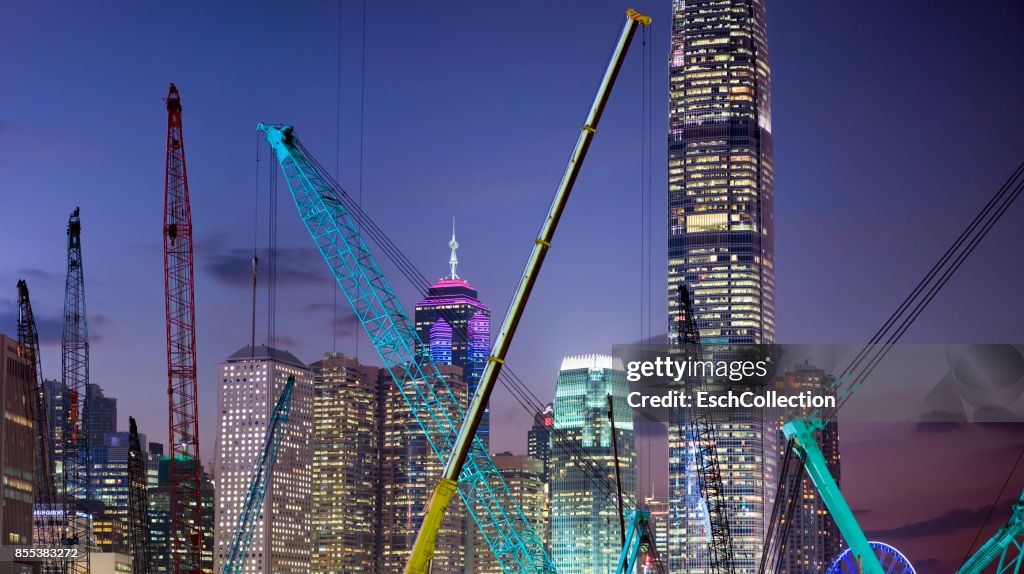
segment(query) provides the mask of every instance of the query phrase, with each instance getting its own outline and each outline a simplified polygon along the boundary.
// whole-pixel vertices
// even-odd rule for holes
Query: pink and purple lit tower
[[[490,349],[490,309],[478,299],[478,292],[465,280],[457,275],[458,260],[457,255],[458,244],[456,240],[453,221],[452,235],[449,245],[451,250],[449,262],[450,274],[431,286],[426,297],[417,304],[415,310],[415,328],[424,346],[418,350],[421,356],[431,358],[435,363],[455,365],[462,368],[468,388],[467,406],[479,383]],[[488,421],[485,415],[477,435],[488,445]]]

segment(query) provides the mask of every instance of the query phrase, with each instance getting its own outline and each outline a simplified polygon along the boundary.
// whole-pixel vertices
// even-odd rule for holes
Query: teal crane
[[[222,574],[238,574],[242,572],[252,540],[256,521],[261,514],[265,498],[284,433],[284,427],[288,420],[295,379],[293,375],[289,375],[269,421],[263,446],[254,468],[248,492],[226,553]]]
[[[834,418],[838,410],[861,385],[950,278],[1024,190],[1024,163],[1022,163],[984,207],[846,369],[840,374],[832,388],[838,398],[837,406],[827,410],[816,410],[807,416],[790,421],[783,426],[783,432],[793,449],[802,460],[810,477],[851,551],[859,560],[862,574],[883,574],[884,570],[838,486],[815,439],[815,434]],[[1021,500],[1016,503],[1008,523],[989,540],[958,570],[958,574],[980,574],[998,557],[997,574],[1019,574],[1024,557],[1024,493]]]

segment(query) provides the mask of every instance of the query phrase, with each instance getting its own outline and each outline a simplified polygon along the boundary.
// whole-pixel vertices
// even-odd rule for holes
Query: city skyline
[[[13,336],[13,284],[19,275],[30,280],[44,341],[43,367],[46,378],[57,378],[65,216],[82,204],[84,258],[93,336],[92,381],[120,400],[118,428],[133,414],[149,439],[166,443],[165,409],[150,406],[166,385],[159,260],[159,209],[165,115],[160,100],[172,79],[181,87],[197,233],[201,438],[203,462],[213,460],[216,362],[248,341],[246,263],[252,251],[253,127],[260,118],[293,122],[329,168],[334,143],[335,77],[329,72],[301,98],[266,79],[285,65],[275,55],[255,57],[266,22],[279,21],[304,31],[311,68],[334,70],[337,19],[331,6],[284,14],[262,6],[246,11],[212,7],[207,23],[194,12],[155,16],[130,8],[113,17],[69,7],[67,21],[48,22],[35,8],[13,6],[7,22],[19,22],[0,41],[7,52],[31,55],[4,63],[5,76],[27,79],[8,85],[0,137],[14,149],[0,169],[4,189],[33,189],[33,193],[11,194],[0,218],[5,240],[19,246],[0,253],[0,283],[12,286],[0,299],[0,331]],[[935,18],[922,20],[911,6],[887,7],[883,19],[869,6],[792,6],[770,3],[777,166],[778,290],[778,340],[863,341],[943,249],[941,238],[952,237],[1016,161],[1022,119],[1004,114],[1016,101],[1020,77],[1009,73],[1010,90],[989,88],[1021,53],[1021,7],[992,3],[963,14],[951,4],[929,4]],[[462,7],[445,10],[369,8],[364,205],[430,277],[443,274],[450,215],[465,223],[463,265],[497,315],[501,315],[607,52],[608,38],[624,7],[610,4],[551,8],[551,22],[537,20],[534,8],[509,7],[504,27],[474,26],[451,39],[416,29],[412,22],[481,21],[497,17],[487,7]],[[635,196],[616,197],[639,177],[626,158],[636,157],[639,50],[627,64],[592,153],[509,362],[542,398],[551,398],[558,361],[566,353],[603,351],[625,333],[640,335],[633,306],[595,314],[601,301],[631,299],[638,288],[634,269],[604,276],[597,294],[570,291],[580,276],[594,275],[594,260],[631,261],[639,247],[621,214],[637,213]],[[991,285],[1019,283],[1021,271],[1000,262],[1021,231],[1002,225],[911,333],[910,339],[931,342],[1021,339],[1012,295]],[[309,362],[332,348],[332,284],[283,198],[281,205],[281,265],[279,343]],[[345,3],[342,182],[355,189],[357,172],[358,5]],[[898,509],[886,507],[893,494],[857,484],[854,471],[848,493],[866,509],[865,524],[888,532],[942,514],[912,497]],[[423,117],[393,121],[405,104],[389,94],[390,67],[412,45],[418,46],[409,83],[422,91]],[[666,3],[640,3],[634,7],[653,16],[654,121],[661,115],[669,13]],[[532,414],[505,408],[492,413],[493,450],[523,451]],[[844,461],[872,461],[879,431],[844,432]],[[167,28],[179,27],[194,38],[175,61],[152,65]],[[488,128],[503,128],[503,142],[485,154],[477,137]],[[413,150],[392,170],[394,133],[403,133]],[[412,198],[425,188],[452,199],[423,205]],[[991,491],[977,485],[965,508],[987,504]],[[652,136],[655,167],[664,156],[657,123]],[[355,351],[348,329],[339,335],[337,351]],[[473,42],[489,48],[487,55],[458,55]],[[963,301],[974,302],[969,312],[939,313]],[[654,168],[653,190],[663,193],[663,170]],[[119,23],[117,39],[94,32]],[[473,104],[484,93],[497,98],[490,106]],[[535,30],[533,46],[521,41],[525,30]],[[365,339],[357,356],[372,363]],[[401,293],[407,310],[416,299],[408,290]],[[491,57],[507,64],[499,71],[489,70]],[[493,404],[512,403],[500,388]],[[838,21],[857,33],[834,34]],[[139,70],[130,80],[116,78],[126,69]],[[415,216],[415,237],[402,229]],[[211,31],[231,22],[225,38]],[[995,476],[1007,463],[988,463]],[[27,35],[45,28],[55,37]],[[472,81],[455,70],[474,69]]]

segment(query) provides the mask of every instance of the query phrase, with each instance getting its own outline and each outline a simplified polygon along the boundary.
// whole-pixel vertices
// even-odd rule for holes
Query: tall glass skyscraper
[[[551,477],[551,519],[552,557],[559,574],[603,574],[614,570],[621,551],[620,524],[618,517],[614,481],[607,490],[595,482],[590,472],[573,463],[572,454],[579,448],[605,476],[614,477],[615,471],[608,397],[612,396],[623,492],[632,498],[636,492],[636,458],[632,411],[626,402],[628,387],[625,372],[606,354],[565,357],[558,373],[554,406],[554,429],[561,431],[559,440],[552,442],[550,467]]]
[[[671,44],[668,152],[668,277],[670,338],[674,340],[679,313],[678,284],[684,282],[691,292],[694,313],[704,344],[760,344],[774,341],[773,163],[770,98],[770,71],[763,0],[674,0]],[[774,423],[754,412],[748,418],[717,425],[718,449],[738,572],[752,572],[758,565],[776,477]],[[686,439],[686,412],[669,422],[669,565],[671,571],[706,572],[707,523],[694,474],[693,450]]]

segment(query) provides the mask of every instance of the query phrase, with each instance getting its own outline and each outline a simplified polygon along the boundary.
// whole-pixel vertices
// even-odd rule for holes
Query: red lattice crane
[[[171,83],[166,102],[168,118],[164,219],[163,223],[166,319],[167,331],[168,385],[170,444],[170,530],[172,570],[174,574],[196,574],[200,573],[203,542],[199,473],[198,421],[192,229],[183,143],[180,98],[177,88]]]

